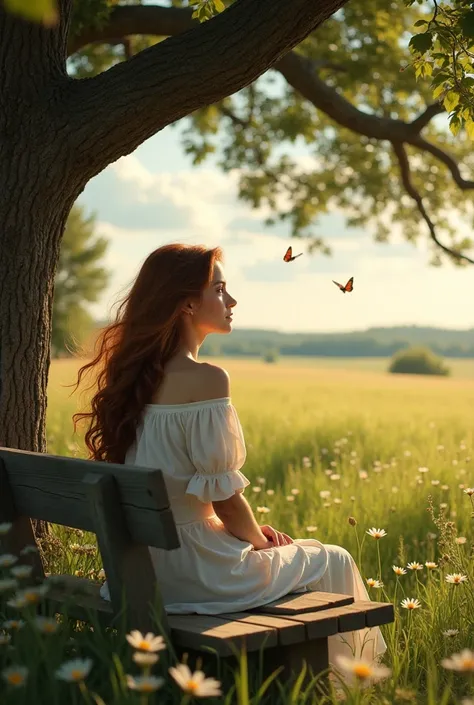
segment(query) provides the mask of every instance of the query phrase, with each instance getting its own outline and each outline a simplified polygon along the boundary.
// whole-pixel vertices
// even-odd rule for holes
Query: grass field
[[[472,499],[463,491],[474,485],[474,362],[455,361],[451,378],[433,378],[385,374],[386,360],[284,359],[276,364],[265,364],[259,360],[213,360],[228,369],[232,379],[232,399],[239,413],[247,443],[248,457],[244,472],[252,482],[245,494],[262,520],[295,537],[313,536],[324,542],[342,545],[352,553],[364,578],[382,581],[382,588],[368,588],[372,599],[395,602],[396,623],[382,628],[389,648],[385,659],[393,674],[374,688],[348,693],[346,702],[453,704],[474,696],[474,663],[466,660],[464,672],[442,667],[441,661],[464,648],[474,649],[474,627]],[[75,381],[76,361],[59,361],[52,364],[49,388],[48,425],[49,452],[85,455],[80,437],[73,438],[71,415],[81,407],[65,386]],[[85,558],[64,550],[70,570],[98,569],[97,556],[85,566]],[[418,598],[421,607],[409,611],[401,606],[402,598]],[[366,533],[370,527],[383,528],[388,534],[378,541]],[[469,581],[451,585],[445,576],[455,574],[465,575]],[[391,566],[405,567],[407,573],[397,578]],[[317,702],[293,697],[282,702]],[[407,568],[408,562],[419,562],[421,570]],[[433,560],[438,566],[429,570],[424,562]],[[91,536],[73,540],[90,544]],[[348,523],[349,515],[357,520],[355,528]],[[179,702],[167,692],[166,702]],[[445,636],[446,630],[459,630],[452,636]],[[97,689],[105,679],[97,677]],[[133,699],[108,702],[139,702]],[[430,496],[433,511],[427,511]]]

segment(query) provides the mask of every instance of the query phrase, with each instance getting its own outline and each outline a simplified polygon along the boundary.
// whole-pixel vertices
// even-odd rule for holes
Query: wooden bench
[[[156,578],[147,546],[170,550],[179,549],[179,540],[161,470],[106,463],[0,448],[0,522],[12,522],[12,530],[1,540],[5,550],[18,556],[25,546],[36,544],[30,519],[36,519],[96,533],[111,596],[111,602],[104,601],[99,594],[100,585],[89,580],[72,576],[58,576],[48,591],[46,600],[49,606],[74,618],[90,621],[93,613],[105,624],[118,624],[125,607],[127,627],[156,632],[156,623],[178,653],[200,654],[212,652],[221,658],[233,657],[242,647],[251,655],[263,650],[265,663],[273,670],[282,665],[286,673],[300,673],[304,660],[315,674],[328,667],[328,636],[392,622],[394,618],[393,605],[368,601],[355,602],[352,596],[320,592],[294,593],[257,609],[246,612],[230,612],[216,616],[196,615],[165,615]],[[32,565],[35,579],[44,580],[44,568],[38,553],[26,553],[20,561]]]

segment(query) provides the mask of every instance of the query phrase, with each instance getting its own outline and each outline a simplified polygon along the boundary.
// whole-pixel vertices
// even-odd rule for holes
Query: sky
[[[344,213],[334,213],[322,218],[316,231],[325,237],[334,251],[331,257],[305,252],[304,242],[290,238],[289,224],[282,223],[270,228],[263,223],[269,214],[265,209],[257,210],[237,198],[237,174],[224,174],[211,160],[196,168],[182,148],[178,129],[168,126],[129,155],[115,162],[89,182],[78,200],[88,213],[96,213],[96,232],[110,241],[103,265],[112,272],[110,283],[98,302],[90,307],[91,312],[99,320],[109,319],[115,310],[114,304],[129,288],[148,254],[161,245],[172,242],[220,246],[224,249],[226,277],[229,291],[238,302],[234,315],[234,328],[259,328],[293,332],[320,332],[361,330],[374,326],[414,325],[464,329],[474,327],[474,268],[460,269],[446,263],[442,268],[430,267],[427,237],[414,248],[398,234],[392,244],[374,243],[371,231],[344,227]],[[354,276],[354,292],[342,295],[331,279],[345,283],[350,276]],[[283,262],[283,254],[290,243],[295,253],[304,252],[303,256],[288,264]]]

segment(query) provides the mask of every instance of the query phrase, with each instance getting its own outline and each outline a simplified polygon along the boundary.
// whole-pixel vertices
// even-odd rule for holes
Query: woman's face
[[[221,262],[215,262],[212,279],[210,283],[206,288],[203,293],[201,302],[193,306],[192,324],[198,329],[201,334],[206,335],[212,333],[230,333],[232,329],[232,310],[237,302],[227,291],[224,270]]]

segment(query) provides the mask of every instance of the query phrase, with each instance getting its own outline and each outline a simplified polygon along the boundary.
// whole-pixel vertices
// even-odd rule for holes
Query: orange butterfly
[[[303,253],[293,256],[292,253],[292,248],[290,245],[287,250],[283,258],[284,262],[289,262],[294,260],[298,257],[302,255]]]
[[[353,283],[354,279],[352,276],[348,281],[345,286],[341,285],[341,284],[333,280],[332,280],[339,288],[343,293],[350,292],[352,292],[353,288]]]

